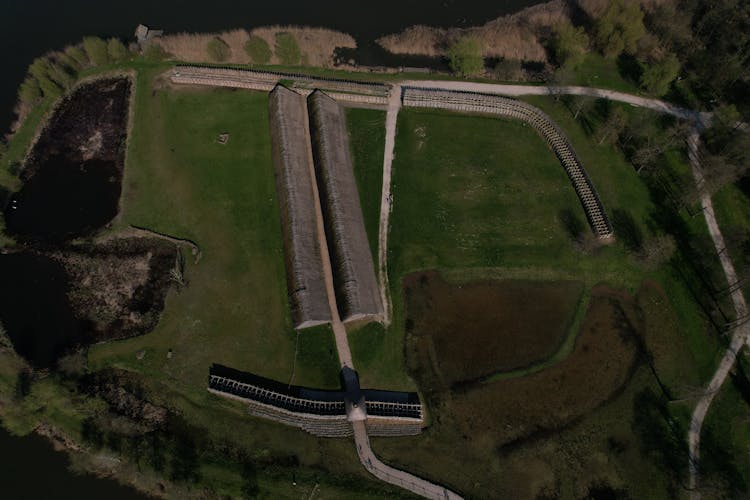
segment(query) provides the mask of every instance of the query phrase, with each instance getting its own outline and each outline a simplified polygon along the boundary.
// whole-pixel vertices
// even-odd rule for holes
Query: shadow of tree
[[[615,232],[628,250],[635,252],[642,250],[643,240],[643,234],[632,215],[626,210],[618,208],[612,210],[612,222]]]

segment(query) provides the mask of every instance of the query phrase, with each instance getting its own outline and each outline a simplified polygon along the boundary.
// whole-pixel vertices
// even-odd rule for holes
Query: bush
[[[447,53],[450,67],[454,72],[462,76],[467,76],[474,75],[482,71],[484,67],[484,62],[481,51],[481,46],[479,40],[470,37],[466,37],[457,41],[449,48]]]
[[[275,53],[282,65],[296,65],[300,63],[302,55],[301,51],[297,42],[293,35],[287,32],[282,32],[275,35]]]
[[[583,61],[587,50],[588,42],[588,38],[583,28],[576,28],[569,22],[561,22],[556,25],[554,29],[554,35],[551,42],[551,49],[556,62],[560,66],[565,66],[573,69],[579,66]]]
[[[40,57],[35,59],[29,67],[28,72],[35,78],[40,81],[44,78],[48,77],[50,73],[51,65],[50,61],[45,57]]]
[[[270,61],[272,54],[270,47],[265,40],[257,36],[251,36],[244,46],[244,48],[253,63],[261,64],[265,64]]]
[[[76,61],[80,68],[88,66],[89,61],[84,51],[80,47],[76,46],[69,46],[64,51],[65,55]]]
[[[92,65],[97,66],[107,64],[109,60],[107,43],[99,37],[85,37],[83,40],[83,44],[84,50],[88,58]]]
[[[38,80],[32,76],[28,76],[21,85],[19,89],[18,99],[25,105],[32,105],[41,98],[41,91]]]
[[[115,38],[110,38],[107,43],[107,50],[110,61],[121,61],[127,58],[129,54],[128,50],[125,46],[119,39]]]
[[[648,92],[658,96],[662,96],[666,94],[672,81],[678,76],[681,66],[679,61],[675,55],[670,53],[662,59],[651,64],[644,64],[640,79],[640,85]]]
[[[206,50],[208,55],[211,60],[219,62],[223,62],[228,60],[231,54],[231,50],[229,46],[222,39],[218,37],[214,37],[208,42],[206,46]]]
[[[45,77],[45,78],[38,80],[40,88],[44,97],[47,98],[54,99],[58,97],[62,94],[62,89],[60,86],[50,79]]]
[[[59,86],[64,89],[70,88],[75,81],[75,76],[69,73],[64,67],[60,65],[55,63],[51,63],[49,71],[49,78],[53,81]]]
[[[74,73],[76,73],[82,69],[82,65],[75,59],[66,53],[64,52],[56,52],[55,55],[56,60],[68,70]]]
[[[645,35],[646,31],[643,21],[644,15],[638,2],[627,0],[613,0],[608,5],[601,17],[595,21],[595,34],[597,44],[605,57],[614,59],[624,52],[630,54],[636,52],[639,40]]]

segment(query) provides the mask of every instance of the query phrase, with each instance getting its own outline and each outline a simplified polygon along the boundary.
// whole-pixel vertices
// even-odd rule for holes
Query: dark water
[[[171,32],[190,31],[213,31],[231,28],[249,28],[274,24],[290,24],[328,27],[353,34],[361,48],[357,57],[361,64],[387,64],[384,54],[371,43],[378,37],[417,24],[440,26],[465,26],[481,24],[496,17],[542,2],[537,0],[382,0],[375,2],[343,0],[289,0],[282,2],[257,2],[245,0],[218,0],[210,2],[191,0],[132,0],[125,2],[106,2],[98,0],[3,0],[0,4],[0,46],[5,48],[2,59],[3,68],[0,80],[0,130],[6,130],[12,119],[17,89],[31,61],[46,52],[79,41],[84,35],[116,36],[131,40],[136,24],[142,23]]]
[[[13,197],[5,213],[6,227],[10,233],[34,237],[38,240],[53,241],[66,239],[70,236],[85,233],[94,228],[101,227],[113,218],[120,192],[120,184],[111,180],[119,177],[118,169],[111,161],[89,160],[73,166],[65,159],[58,157],[47,162],[43,171],[34,176],[24,184],[23,189]]]
[[[124,78],[97,81],[80,87],[60,106],[32,150],[30,158],[22,173],[23,186],[20,191],[14,194],[5,210],[6,230],[23,241],[56,242],[93,233],[110,221],[117,213],[124,159],[124,148],[130,83]]]
[[[52,366],[58,357],[70,347],[86,340],[86,332],[90,329],[72,316],[66,297],[68,289],[67,277],[62,267],[51,259],[29,253],[0,255],[0,274],[2,281],[0,288],[0,315],[3,325],[17,352],[37,367],[45,368]]]
[[[142,499],[146,498],[130,488],[120,485],[113,480],[101,479],[88,475],[78,475],[70,472],[67,467],[68,461],[64,453],[55,451],[45,438],[35,435],[20,437],[12,436],[0,427],[0,495],[6,500],[64,500],[88,498],[94,499],[121,500]]]

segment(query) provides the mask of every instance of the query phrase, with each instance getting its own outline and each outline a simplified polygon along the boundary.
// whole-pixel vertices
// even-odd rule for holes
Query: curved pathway
[[[734,328],[730,343],[715,373],[697,404],[692,416],[688,433],[689,451],[689,486],[692,499],[696,500],[700,498],[699,483],[700,438],[702,426],[710,405],[723,384],[740,351],[750,340],[750,323],[744,323]],[[733,287],[738,281],[735,269],[728,254],[724,240],[717,223],[711,199],[709,193],[703,192],[701,196],[701,204],[709,232],[719,257],[728,285],[733,288],[731,296],[736,318],[741,321],[748,315],[748,309],[741,287]],[[690,162],[697,187],[701,189],[704,183],[703,173],[700,166],[699,153],[700,129],[696,126],[692,130],[688,140]]]
[[[416,80],[400,82],[401,85],[419,88],[438,89],[495,94],[509,96],[534,95],[577,95],[608,99],[654,110],[672,115],[683,119],[694,120],[706,124],[710,121],[711,113],[699,112],[673,105],[657,99],[648,98],[611,90],[590,87],[572,86],[542,86],[498,84],[455,81]]]
[[[387,465],[381,462],[372,451],[364,422],[353,422],[355,440],[360,460],[369,472],[381,480],[408,490],[423,497],[438,500],[459,500],[463,497],[443,487]]]

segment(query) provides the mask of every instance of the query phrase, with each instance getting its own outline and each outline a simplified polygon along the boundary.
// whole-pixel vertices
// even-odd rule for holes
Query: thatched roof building
[[[275,166],[277,188],[284,241],[288,292],[295,328],[304,328],[331,321],[331,315],[323,273],[321,251],[317,228],[315,199],[313,191],[314,181],[309,148],[309,136],[307,128],[307,111],[304,97],[278,84],[269,96],[269,114],[272,148]]]
[[[308,97],[311,136],[315,167],[333,272],[337,303],[341,318],[345,321],[380,317],[383,312],[375,270],[366,232],[356,182],[354,175],[344,112],[342,108],[335,100],[318,90]]]

